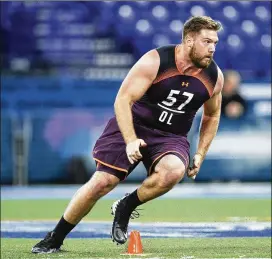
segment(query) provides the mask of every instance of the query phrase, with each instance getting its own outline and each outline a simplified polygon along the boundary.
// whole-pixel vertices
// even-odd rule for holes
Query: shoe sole
[[[41,251],[34,251],[36,250],[32,248],[31,252],[35,254],[48,254],[60,252],[60,249],[55,248],[53,249],[48,250],[47,252]]]

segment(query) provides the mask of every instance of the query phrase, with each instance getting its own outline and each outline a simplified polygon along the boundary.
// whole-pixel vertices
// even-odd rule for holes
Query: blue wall
[[[1,91],[2,107],[6,110],[27,111],[25,110],[34,111],[48,111],[48,109],[61,108],[68,108],[75,107],[79,108],[96,107],[108,107],[113,104],[116,94],[120,85],[120,81],[89,81],[81,79],[65,77],[47,78],[49,77],[1,77],[1,83],[2,87]]]

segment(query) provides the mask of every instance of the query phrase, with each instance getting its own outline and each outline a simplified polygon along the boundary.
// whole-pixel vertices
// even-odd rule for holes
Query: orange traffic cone
[[[142,246],[141,239],[139,231],[132,231],[130,234],[128,248],[128,254],[142,254],[143,252],[143,248]]]

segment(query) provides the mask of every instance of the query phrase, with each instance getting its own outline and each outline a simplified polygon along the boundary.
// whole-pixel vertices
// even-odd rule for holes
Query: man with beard
[[[198,172],[212,141],[216,134],[219,122],[221,102],[221,92],[223,84],[223,74],[213,59],[218,38],[217,33],[221,28],[220,24],[209,17],[203,16],[189,18],[184,25],[183,40],[180,45],[170,45],[149,51],[134,65],[124,80],[117,95],[114,105],[116,116],[110,119],[104,131],[96,143],[92,154],[97,164],[97,170],[89,181],[77,191],[54,230],[48,233],[45,238],[32,248],[32,253],[45,253],[58,251],[65,237],[84,216],[88,214],[98,200],[113,189],[116,185],[130,174],[141,160],[147,169],[147,177],[140,187],[130,194],[115,202],[112,207],[114,218],[112,229],[112,237],[115,242],[122,244],[126,242],[128,223],[133,211],[138,206],[164,194],[173,188],[183,177],[186,171],[189,177],[195,178]],[[197,151],[193,158],[191,167],[189,167],[189,144],[187,140],[187,134],[190,129],[196,113],[203,104],[204,108],[201,125],[199,142]]]

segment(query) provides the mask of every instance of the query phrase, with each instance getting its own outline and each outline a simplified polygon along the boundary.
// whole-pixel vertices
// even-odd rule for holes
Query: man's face
[[[207,68],[210,64],[212,61],[215,50],[216,45],[218,41],[217,31],[202,29],[198,34],[194,35],[192,48],[190,49],[189,56],[191,59],[194,65],[199,68]]]

